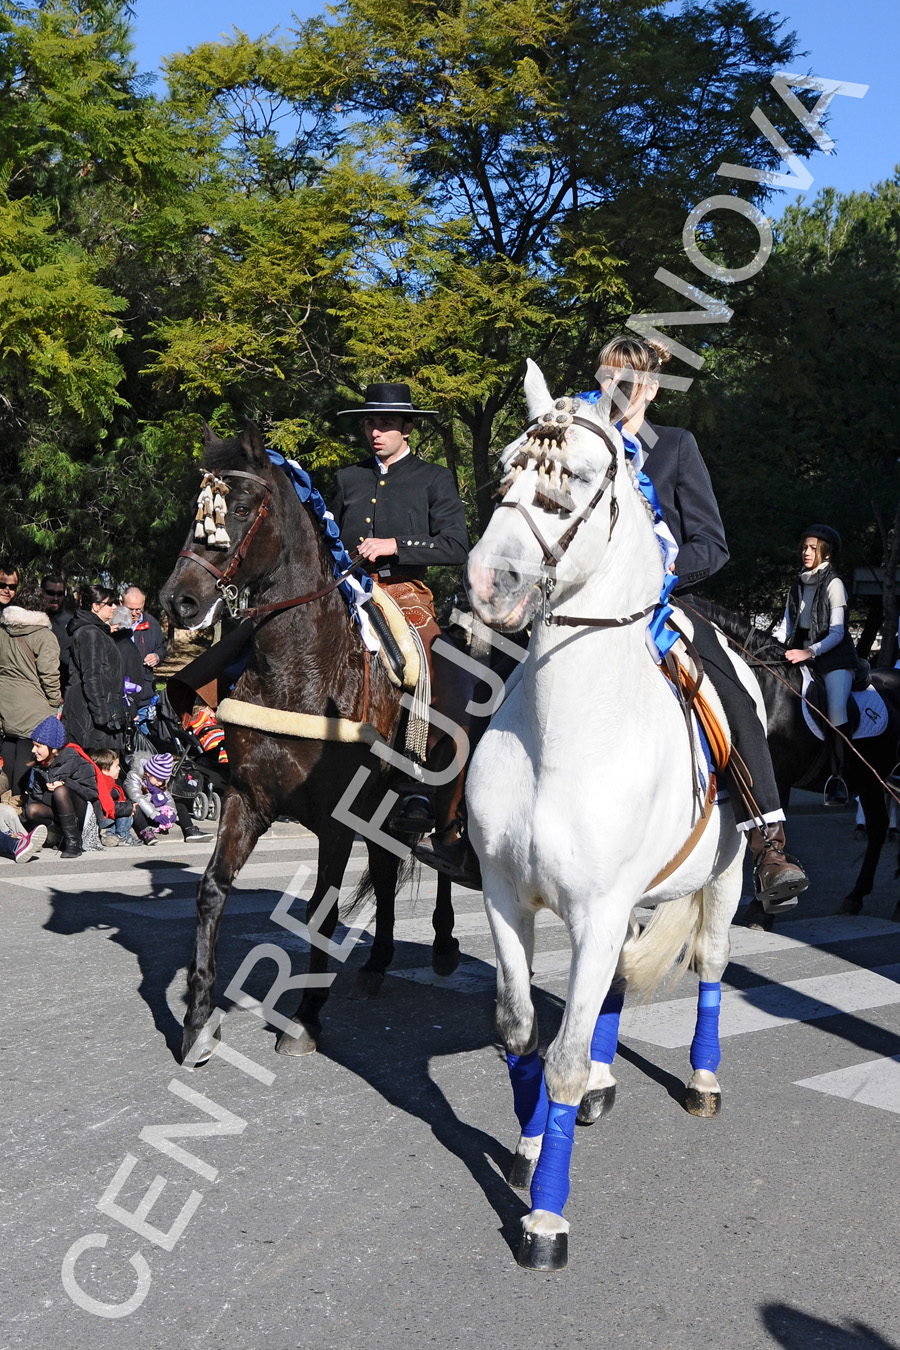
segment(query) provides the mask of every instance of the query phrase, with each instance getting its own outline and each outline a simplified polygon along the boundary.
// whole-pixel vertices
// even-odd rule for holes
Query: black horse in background
[[[768,716],[768,740],[782,807],[787,810],[792,787],[822,792],[830,772],[829,747],[812,733],[803,716],[801,697],[801,667],[785,660],[785,648],[766,631],[758,629],[745,617],[708,601],[692,597],[689,603],[716,624],[751,668],[760,685]],[[857,881],[839,908],[842,914],[859,914],[873,886],[877,866],[887,834],[888,818],[883,789],[875,774],[885,779],[900,758],[900,670],[878,669],[871,671],[871,681],[884,700],[890,718],[883,734],[853,742],[858,754],[846,753],[844,775],[851,797],[858,796],[866,820],[867,846]],[[751,902],[746,921],[771,928],[771,921],[757,901]],[[900,922],[900,900],[892,917]],[[751,660],[739,649],[743,648],[755,659]]]

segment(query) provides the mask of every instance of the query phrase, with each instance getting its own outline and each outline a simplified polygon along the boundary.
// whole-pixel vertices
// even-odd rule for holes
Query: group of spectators
[[[167,786],[174,766],[170,753],[128,755],[130,727],[155,697],[154,672],[166,655],[166,641],[158,621],[145,610],[145,595],[133,586],[118,601],[110,588],[86,584],[70,603],[63,577],[46,576],[40,585],[20,588],[17,567],[0,563],[0,710],[3,804],[0,808],[0,855],[24,862],[48,841],[48,830],[55,831],[64,858],[80,856],[87,812],[92,809],[103,844],[152,843],[177,822],[187,839],[198,840],[210,837],[193,823],[186,804],[175,800]],[[117,782],[127,764],[123,786]]]

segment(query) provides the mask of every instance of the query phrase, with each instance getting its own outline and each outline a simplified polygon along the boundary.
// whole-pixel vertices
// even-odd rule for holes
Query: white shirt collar
[[[386,475],[391,467],[407,456],[412,452],[408,447],[393,459],[390,465],[385,465],[379,458],[375,457],[379,470],[382,475]]]

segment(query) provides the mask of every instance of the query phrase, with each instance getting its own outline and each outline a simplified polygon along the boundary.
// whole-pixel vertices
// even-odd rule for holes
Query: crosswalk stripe
[[[900,964],[893,964],[874,970],[858,970],[723,993],[719,1036],[724,1038],[876,1007],[900,1003]],[[689,998],[659,1003],[624,1012],[622,1020],[622,1034],[665,1048],[688,1047],[693,1037],[696,1014],[696,1000]]]
[[[900,1056],[869,1061],[797,1081],[794,1085],[807,1088],[829,1095],[845,1098],[855,1102],[900,1114]]]

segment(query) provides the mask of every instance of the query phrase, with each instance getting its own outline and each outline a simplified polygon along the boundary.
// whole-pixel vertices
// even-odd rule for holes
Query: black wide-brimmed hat
[[[829,545],[832,559],[840,553],[842,541],[839,533],[828,525],[820,523],[814,523],[802,531],[800,536],[801,542],[809,537],[817,538]]]
[[[417,408],[412,404],[409,385],[400,383],[380,383],[367,386],[365,393],[365,402],[362,406],[340,410],[337,415],[366,415],[378,413],[402,416],[408,418],[423,416],[438,416],[437,411]]]

